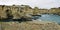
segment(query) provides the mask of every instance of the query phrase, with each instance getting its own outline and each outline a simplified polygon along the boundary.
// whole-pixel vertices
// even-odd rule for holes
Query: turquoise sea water
[[[50,21],[60,23],[60,16],[56,15],[48,14],[43,14],[42,16],[37,19],[40,19],[42,21]]]

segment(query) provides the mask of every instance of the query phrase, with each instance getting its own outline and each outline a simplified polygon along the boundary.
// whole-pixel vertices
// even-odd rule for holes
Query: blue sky
[[[22,4],[31,6],[32,7],[36,7],[34,6],[41,8],[51,8],[56,7],[60,7],[60,0],[0,0],[0,5],[14,5],[12,4],[21,5]]]

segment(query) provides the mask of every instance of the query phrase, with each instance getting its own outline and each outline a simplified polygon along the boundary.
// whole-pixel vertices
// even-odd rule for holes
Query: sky
[[[45,8],[50,9],[48,8],[60,7],[60,0],[0,0],[0,5],[14,5],[12,4],[19,5],[23,5],[21,4],[25,5],[28,5],[32,7],[34,7]]]

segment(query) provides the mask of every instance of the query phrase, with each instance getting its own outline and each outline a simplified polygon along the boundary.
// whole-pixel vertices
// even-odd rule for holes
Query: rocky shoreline
[[[46,9],[41,9],[37,7],[32,8],[28,5],[10,5],[12,6],[4,5],[0,5],[0,19],[6,19],[7,18],[12,19],[10,18],[14,19],[18,19],[22,17],[23,16],[27,16],[30,17],[28,16],[33,15],[44,14],[55,14],[60,15],[60,7],[56,8]]]
[[[22,23],[14,22],[0,22],[0,26],[3,28],[0,30],[60,30],[60,25],[58,25],[58,24],[54,22],[50,22],[38,21],[28,21],[26,22],[20,22]],[[1,25],[1,23],[2,23],[2,24]]]

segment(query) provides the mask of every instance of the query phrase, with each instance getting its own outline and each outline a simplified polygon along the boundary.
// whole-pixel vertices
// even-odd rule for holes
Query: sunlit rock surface
[[[55,14],[60,15],[60,7],[56,8],[46,9],[39,9],[38,7],[32,8],[28,5],[10,5],[12,6],[4,5],[0,5],[0,19],[5,19],[9,17],[7,16],[13,16],[13,19],[18,19],[23,16],[26,16],[26,14],[31,15],[44,14]]]
[[[50,22],[38,21],[28,21],[26,22],[20,22],[22,23],[14,22],[2,22],[2,24],[0,23],[1,26],[0,27],[2,27],[2,29],[0,30],[60,30],[60,25],[58,25],[58,24],[54,22]]]

